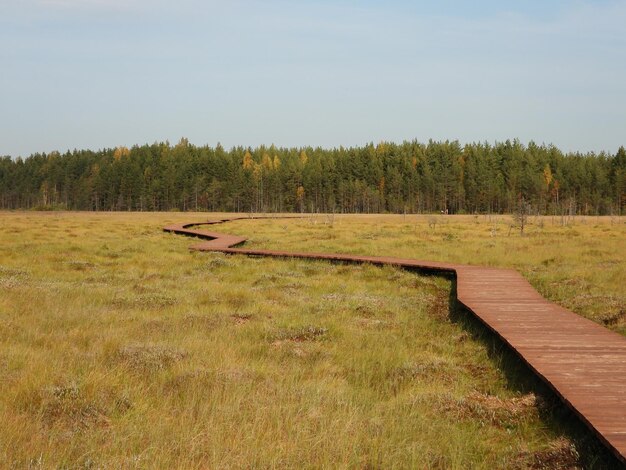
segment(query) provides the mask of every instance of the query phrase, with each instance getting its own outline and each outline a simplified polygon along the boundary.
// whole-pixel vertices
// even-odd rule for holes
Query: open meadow
[[[512,268],[519,270],[543,296],[575,312],[626,336],[626,217],[576,217],[565,220],[551,216],[529,217],[522,237],[514,224],[514,218],[506,215],[469,215],[465,216],[435,215],[339,215],[332,216],[309,215],[302,219],[284,220],[256,220],[252,230],[250,220],[234,221],[223,227],[229,233],[250,237],[246,246],[257,248],[349,253],[363,255],[382,255],[412,258],[424,260]]]
[[[551,399],[536,395],[531,381],[512,374],[507,359],[476,326],[457,319],[449,302],[451,280],[390,268],[334,264],[319,261],[254,258],[187,251],[192,239],[161,232],[164,224],[218,218],[208,213],[66,213],[0,212],[0,423],[0,466],[11,468],[331,468],[542,468],[603,467],[603,452]],[[216,231],[247,236],[250,248],[384,255],[517,268],[545,297],[625,335],[626,226],[623,218],[577,218],[565,226],[549,217],[531,218],[523,236],[509,228],[509,216],[305,216],[299,219],[242,220],[214,227]]]

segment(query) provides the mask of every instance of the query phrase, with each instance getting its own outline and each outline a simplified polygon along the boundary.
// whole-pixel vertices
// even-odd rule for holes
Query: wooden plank
[[[235,217],[206,222],[179,224],[164,227],[165,231],[197,237],[208,240],[192,246],[192,250],[263,256],[302,258],[398,266],[451,274],[456,277],[457,300],[508,345],[581,419],[619,459],[621,463],[626,464],[626,338],[545,299],[515,270],[386,257],[360,256],[343,254],[295,252],[233,248],[245,242],[247,238],[190,228],[199,225],[211,225],[244,218]]]

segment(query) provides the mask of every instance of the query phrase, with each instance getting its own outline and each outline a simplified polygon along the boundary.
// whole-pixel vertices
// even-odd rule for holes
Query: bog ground
[[[0,414],[0,444],[4,466],[183,467],[299,466],[390,467],[513,467],[603,464],[587,446],[592,446],[563,415],[507,374],[501,357],[467,325],[451,321],[448,307],[449,281],[388,268],[334,265],[321,262],[254,259],[187,252],[191,240],[161,233],[166,223],[211,217],[207,214],[141,214],[1,213],[0,236]],[[506,217],[318,216],[295,220],[246,220],[221,227],[221,231],[251,236],[250,247],[383,254],[468,263],[517,267],[543,295],[620,332],[625,332],[623,285],[626,247],[623,220],[581,218],[564,227],[548,218],[534,220],[524,237],[509,232]]]

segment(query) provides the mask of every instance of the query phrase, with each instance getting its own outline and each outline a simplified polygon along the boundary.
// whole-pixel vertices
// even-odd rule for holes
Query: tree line
[[[564,153],[553,145],[522,144],[519,140],[461,145],[458,141],[406,141],[400,144],[385,142],[358,147],[325,149],[317,147],[293,148],[262,146],[256,148],[195,146],[183,138],[175,146],[167,142],[129,148],[119,147],[96,151],[80,150],[34,154],[26,158],[0,157],[0,209],[56,209],[102,211],[157,211],[180,210],[254,212],[418,213],[423,212],[472,213],[513,213],[522,199],[537,213],[621,214],[626,208],[626,150],[622,146],[614,155],[606,153]]]

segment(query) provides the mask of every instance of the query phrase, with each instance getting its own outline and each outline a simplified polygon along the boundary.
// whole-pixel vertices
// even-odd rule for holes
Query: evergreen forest
[[[57,209],[99,211],[231,211],[240,212],[411,213],[434,212],[461,213],[514,213],[522,202],[536,214],[622,214],[626,208],[626,150],[622,147],[615,153],[564,153],[553,145],[522,144],[519,140],[461,145],[458,141],[406,141],[400,144],[385,142],[350,148],[280,148],[273,146],[223,148],[219,143],[216,147],[191,145],[184,137],[175,146],[167,142],[129,148],[119,147],[96,151],[80,150],[34,154],[26,158],[0,157],[0,209]]]

